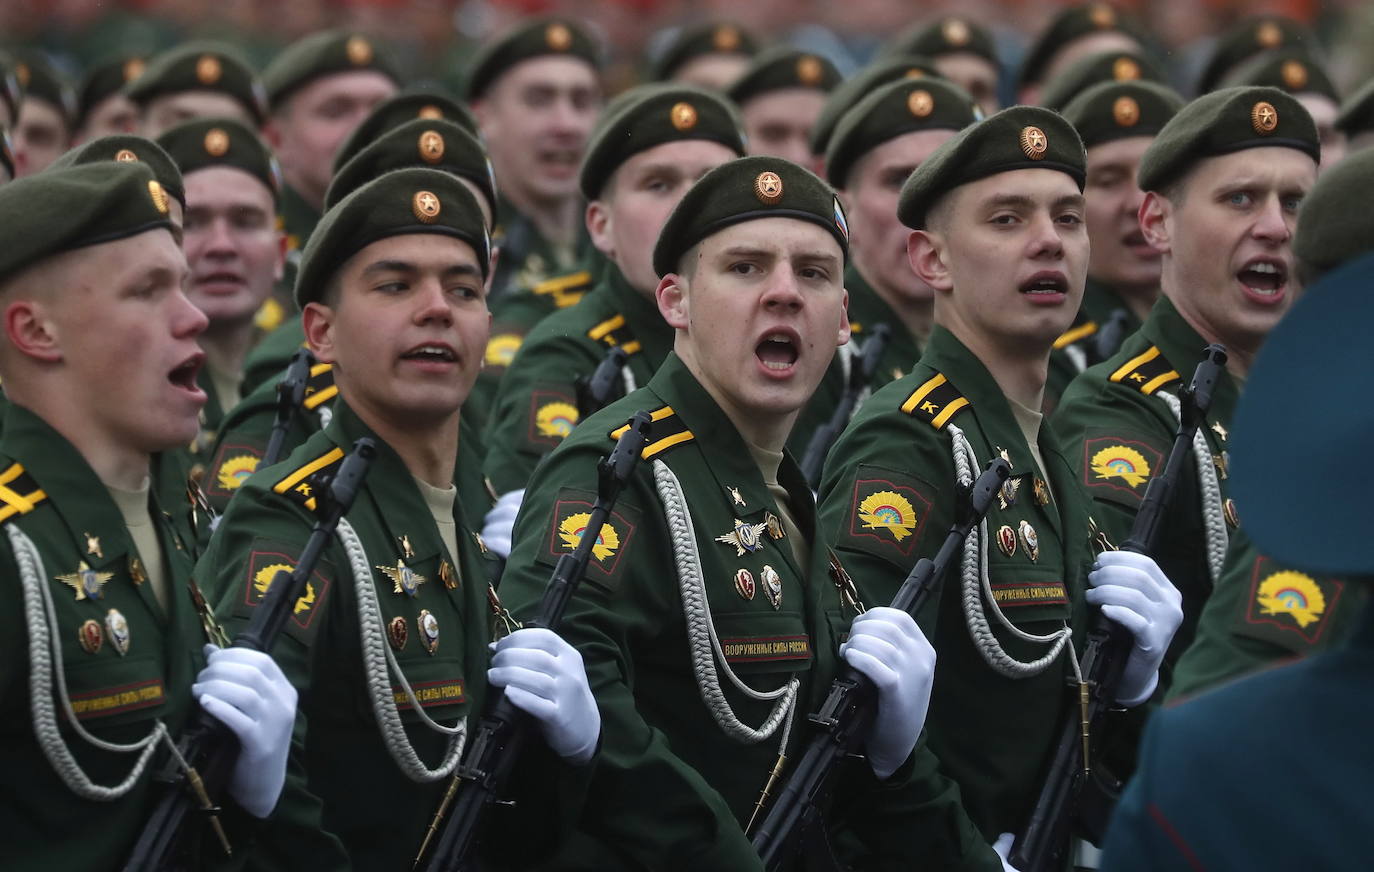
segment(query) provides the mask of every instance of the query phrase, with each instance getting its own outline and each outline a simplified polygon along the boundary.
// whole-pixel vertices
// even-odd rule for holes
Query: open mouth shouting
[[[791,373],[800,356],[800,337],[791,329],[773,329],[766,333],[756,347],[755,354],[765,372],[770,375],[785,376]]]
[[[1284,299],[1289,277],[1288,266],[1279,258],[1261,256],[1250,260],[1235,274],[1247,297],[1251,300],[1262,305],[1275,305]]]
[[[192,401],[203,404],[208,398],[204,391],[197,384],[198,374],[206,359],[204,352],[196,352],[188,357],[180,364],[169,372],[167,377],[169,382],[179,390],[185,392]]]
[[[408,351],[401,355],[401,359],[418,365],[424,371],[436,372],[448,370],[459,362],[459,358],[452,346],[442,342],[426,342],[413,347]]]
[[[1035,304],[1048,305],[1061,303],[1066,299],[1069,288],[1067,276],[1059,271],[1043,271],[1035,274],[1021,284],[1018,289],[1021,294]]]

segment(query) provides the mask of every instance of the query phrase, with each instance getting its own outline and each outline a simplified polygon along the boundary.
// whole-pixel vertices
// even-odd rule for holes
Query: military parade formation
[[[1358,869],[1367,861],[1374,665],[1367,510],[1374,420],[1360,384],[1374,373],[1374,82],[1343,97],[1312,29],[1284,15],[1245,16],[1218,35],[1188,93],[1147,32],[1120,8],[1093,2],[1047,15],[1013,69],[996,32],[971,16],[910,14],[859,69],[729,20],[694,20],[656,38],[637,78],[612,73],[599,29],[572,17],[525,15],[459,53],[452,79],[413,79],[388,41],[357,29],[318,29],[261,59],[253,46],[202,38],[92,64],[81,81],[34,46],[0,48],[0,624],[0,868],[7,870],[1050,870]]]

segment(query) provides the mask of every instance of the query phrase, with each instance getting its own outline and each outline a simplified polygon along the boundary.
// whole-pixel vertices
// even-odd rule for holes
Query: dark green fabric
[[[59,70],[43,53],[36,51],[21,51],[16,53],[14,68],[16,78],[23,98],[31,97],[41,99],[49,103],[61,113],[70,133],[75,121],[77,110],[76,98],[70,84]]]
[[[1015,106],[1001,111],[968,127],[935,150],[904,183],[898,205],[898,217],[908,228],[923,229],[929,210],[947,193],[957,187],[999,173],[1022,169],[1052,169],[1068,174],[1082,191],[1085,175],[1086,155],[1082,142],[1073,127],[1059,114],[1039,107]]]
[[[1093,54],[1076,61],[1047,83],[1039,98],[1039,105],[1063,113],[1066,106],[1084,91],[1095,85],[1108,82],[1124,83],[1145,81],[1164,84],[1168,81],[1159,65],[1140,52],[1112,51]]]
[[[380,73],[399,85],[401,79],[398,69],[386,49],[375,40],[357,33],[341,30],[331,30],[313,33],[298,40],[279,53],[263,72],[262,79],[271,108],[275,111],[296,91],[317,79],[331,74],[366,70]]]
[[[1368,208],[1368,196],[1374,176],[1374,151],[1362,150],[1352,154],[1336,165],[1324,170],[1303,200],[1293,243],[1294,253],[1304,267],[1315,274],[1330,270],[1374,249],[1374,211]]]
[[[1336,124],[1337,128],[1349,135],[1353,135],[1374,130],[1374,80],[1370,80],[1349,96],[1342,105]]]
[[[940,79],[905,78],[873,88],[840,118],[830,138],[825,157],[826,179],[838,189],[846,186],[849,172],[864,155],[886,142],[904,134],[924,130],[960,130],[978,120],[981,112],[971,98],[958,86]]]
[[[471,181],[484,195],[490,209],[495,212],[497,201],[495,180],[485,148],[479,138],[456,123],[440,119],[414,119],[399,125],[379,135],[336,171],[325,196],[325,210],[329,210],[351,192],[391,170],[413,167],[427,167],[448,172]]]
[[[1157,135],[1184,104],[1184,100],[1167,86],[1146,82],[1104,82],[1084,89],[1061,110],[1064,116],[1077,130],[1086,148],[1129,137]]]
[[[596,257],[584,224],[579,222],[576,241],[571,245],[561,245],[545,238],[532,220],[524,214],[498,191],[497,225],[492,230],[492,243],[500,248],[500,255],[491,285],[490,298],[494,313],[500,314],[502,308],[513,302],[515,297],[529,294],[542,283],[559,279],[578,270],[579,263]],[[553,309],[535,298],[535,307],[541,317]]]
[[[113,161],[124,162],[141,162],[148,166],[163,189],[185,207],[185,191],[183,175],[176,161],[161,144],[132,134],[114,134],[90,140],[65,152],[47,168],[55,170],[99,162]]]
[[[812,128],[810,146],[813,154],[822,155],[826,153],[836,126],[841,118],[859,101],[878,87],[903,78],[930,78],[943,79],[930,58],[912,54],[900,54],[881,57],[840,82],[829,94]]]
[[[851,328],[851,343],[855,344],[854,354],[861,354],[864,342],[877,324],[887,324],[891,331],[888,342],[869,387],[875,390],[911,371],[921,354],[919,342],[892,308],[862,276],[852,262],[845,272],[845,287],[849,294],[848,314]]]
[[[580,650],[602,714],[602,748],[583,806],[564,808],[558,825],[564,834],[553,869],[635,869],[648,868],[756,870],[763,868],[742,830],[775,761],[780,737],[748,745],[724,737],[707,711],[693,678],[666,517],[655,488],[651,461],[665,463],[681,481],[692,522],[712,619],[733,667],[753,687],[772,690],[795,676],[801,683],[788,755],[800,753],[802,713],[814,710],[837,669],[836,649],[855,613],[841,605],[836,586],[827,576],[828,538],[815,533],[814,503],[795,463],[786,456],[779,475],[793,514],[809,541],[809,574],[799,566],[790,541],[763,535],[757,551],[743,555],[714,539],[733,530],[735,521],[761,523],[779,508],[735,428],[677,356],[670,356],[649,384],[590,417],[539,466],[526,494],[501,590],[505,602],[519,618],[533,614],[552,563],[565,549],[560,531],[596,484],[595,463],[612,446],[608,434],[636,412],[669,406],[693,437],[640,462],[610,521],[617,542],[612,552],[593,559],[588,575],[571,600],[562,632]],[[953,795],[933,781],[926,757],[916,757],[880,784],[862,759],[843,762],[826,824],[839,843],[857,850],[841,859],[861,868],[1001,869],[987,845],[966,827],[958,830]],[[735,572],[746,568],[757,579],[768,564],[781,578],[781,597],[774,609],[759,581],[751,599],[736,591]],[[749,700],[723,680],[725,697],[743,721],[758,725],[770,704]],[[794,642],[777,660],[753,662],[739,648],[782,637]]]
[[[782,158],[761,155],[738,159],[713,168],[692,186],[671,213],[660,232],[653,254],[653,267],[661,276],[677,271],[682,255],[703,239],[733,224],[762,218],[777,217],[793,218],[813,223],[832,233],[847,261],[849,232],[842,208],[832,188],[811,172]]]
[[[281,172],[275,157],[254,131],[233,119],[198,119],[175,126],[161,134],[157,141],[175,161],[184,175],[205,167],[225,166],[241,170],[258,179],[273,193],[274,201],[280,199],[283,186]]]
[[[754,36],[734,22],[726,21],[708,21],[694,26],[681,28],[650,66],[648,78],[655,81],[665,81],[671,79],[675,72],[689,61],[705,56],[719,54],[751,57],[758,52],[758,43]]]
[[[276,329],[265,335],[249,353],[245,360],[240,388],[242,396],[246,398],[253,393],[262,385],[269,382],[274,385],[286,368],[296,350],[306,344],[300,314],[297,312],[284,321]]]
[[[1259,15],[1246,18],[1234,25],[1219,37],[1199,79],[1196,90],[1198,94],[1204,94],[1217,88],[1226,74],[1249,58],[1268,50],[1298,46],[1311,50],[1317,48],[1316,36],[1304,25],[1292,19],[1276,15]]]
[[[140,74],[145,67],[146,57],[135,54],[123,54],[88,69],[78,93],[77,110],[73,127],[81,127],[95,107],[107,98],[121,92],[125,86]]]
[[[842,77],[837,68],[827,59],[820,55],[780,46],[760,52],[745,71],[727,90],[727,96],[738,105],[743,106],[751,99],[773,91],[796,88],[812,89],[827,92],[832,91],[840,82]]]
[[[1198,160],[1254,147],[1288,147],[1307,153],[1315,161],[1320,160],[1320,142],[1313,119],[1294,97],[1275,88],[1245,87],[1213,91],[1188,103],[1165,125],[1141,159],[1138,171],[1138,185],[1144,191],[1158,191],[1181,178]]]
[[[148,164],[103,162],[34,174],[0,186],[0,226],[6,227],[6,243],[0,247],[0,280],[7,279],[22,269],[54,255],[95,244],[114,241],[157,229],[171,230],[167,198]]]
[[[1078,39],[1097,33],[1112,31],[1123,33],[1139,42],[1143,42],[1143,34],[1137,25],[1124,19],[1122,13],[1106,2],[1093,2],[1062,9],[1039,34],[1026,52],[1018,77],[1018,88],[1039,83],[1051,62],[1064,49]]]
[[[1267,52],[1246,61],[1225,77],[1222,83],[1225,87],[1257,86],[1278,88],[1291,94],[1311,93],[1327,97],[1336,104],[1340,103],[1341,97],[1324,65],[1315,59],[1304,49],[1291,47]]]
[[[301,253],[322,217],[320,211],[305,201],[303,197],[287,183],[283,187],[281,199],[281,216],[288,243],[288,270],[298,270]]]
[[[725,145],[739,157],[745,153],[744,134],[738,112],[730,102],[702,88],[680,84],[651,84],[635,88],[620,95],[607,106],[591,135],[579,174],[579,187],[586,200],[596,200],[617,168],[634,155],[666,143],[685,140],[707,140]]]
[[[598,71],[602,65],[601,48],[587,31],[571,20],[562,18],[541,17],[527,20],[502,36],[483,45],[473,56],[467,72],[465,96],[469,101],[480,99],[493,82],[503,73],[522,61],[545,56],[566,56],[582,59]]]
[[[1088,277],[1084,295],[1075,323],[1056,342],[1050,358],[1043,408],[1048,415],[1053,412],[1071,381],[1081,372],[1115,355],[1123,342],[1140,328],[1141,321],[1112,287]]]
[[[9,112],[9,117],[16,120],[23,92],[16,73],[17,61],[7,53],[0,51],[0,99],[4,100]]]
[[[154,57],[140,76],[128,85],[124,93],[142,107],[158,96],[189,91],[213,91],[223,93],[239,101],[260,125],[265,119],[267,112],[266,96],[262,83],[250,65],[233,46],[220,42],[198,40],[183,43]]]
[[[12,179],[15,174],[15,160],[8,130],[0,126],[0,163],[4,168],[8,175],[5,181]]]
[[[409,88],[377,104],[368,115],[348,136],[335,154],[334,167],[335,173],[355,155],[386,132],[414,119],[443,119],[458,125],[474,135],[479,135],[478,125],[470,110],[446,92],[436,88]]]
[[[937,20],[915,25],[897,36],[883,47],[880,55],[911,54],[933,58],[946,54],[965,52],[979,56],[996,65],[1000,65],[992,32],[981,24],[961,16],[944,16]]]

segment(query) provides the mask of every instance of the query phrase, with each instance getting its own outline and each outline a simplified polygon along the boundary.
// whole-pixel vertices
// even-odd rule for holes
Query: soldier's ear
[[[10,303],[4,310],[4,328],[9,343],[26,356],[42,361],[53,363],[61,361],[63,357],[56,324],[52,321],[41,302],[31,299],[20,299]]]
[[[952,289],[953,283],[945,258],[944,241],[940,234],[933,231],[915,230],[909,235],[907,245],[908,260],[913,272],[924,282],[936,291],[948,291]]]
[[[328,306],[318,302],[309,302],[302,311],[302,328],[311,351],[321,363],[338,363],[334,346],[334,310]]]
[[[666,323],[676,329],[688,329],[688,307],[686,295],[686,279],[679,274],[669,273],[660,280],[655,293],[660,312]]]
[[[588,202],[585,213],[585,222],[591,242],[597,250],[608,257],[614,257],[615,253],[611,235],[613,228],[613,218],[608,204],[599,199]]]
[[[1146,193],[1138,213],[1138,220],[1141,231],[1148,243],[1157,250],[1166,253],[1171,250],[1171,218],[1173,205],[1168,199],[1159,193],[1151,191]]]

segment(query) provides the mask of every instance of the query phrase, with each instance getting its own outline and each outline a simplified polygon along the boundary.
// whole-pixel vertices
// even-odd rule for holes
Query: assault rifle
[[[307,348],[301,348],[295,352],[285,373],[276,388],[276,409],[269,439],[260,466],[265,467],[275,464],[281,459],[285,439],[293,418],[303,401],[308,384],[311,369],[316,359]]]
[[[615,397],[621,371],[629,356],[621,346],[611,346],[591,375],[577,379],[577,404],[580,420],[584,419],[609,404]]]

